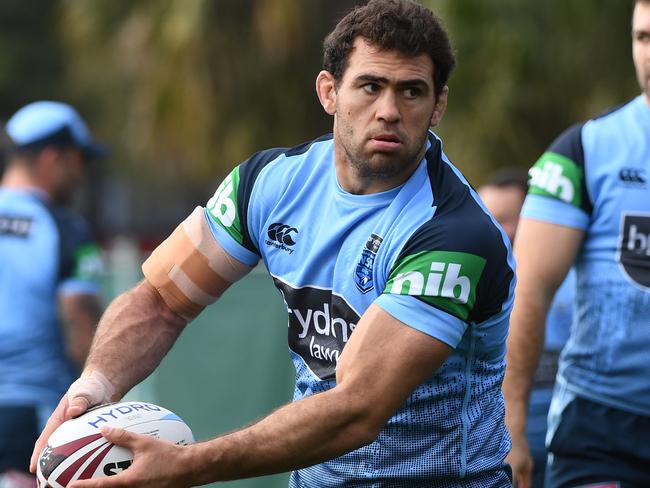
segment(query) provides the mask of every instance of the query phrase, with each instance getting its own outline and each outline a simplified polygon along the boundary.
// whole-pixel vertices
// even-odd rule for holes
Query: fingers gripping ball
[[[122,402],[99,406],[74,419],[66,421],[57,428],[48,439],[47,445],[40,456],[37,468],[38,486],[42,488],[61,488],[76,480],[105,477],[116,474],[129,467],[134,459],[130,450],[111,443],[101,435],[100,430],[104,426],[121,428],[135,433],[147,435],[169,441],[178,445],[187,445],[194,442],[193,434],[188,426],[176,415],[167,409],[150,403],[138,402]]]

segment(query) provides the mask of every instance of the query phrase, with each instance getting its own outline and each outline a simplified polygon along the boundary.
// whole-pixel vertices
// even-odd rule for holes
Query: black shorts
[[[29,471],[29,463],[33,448],[39,434],[38,429],[38,416],[36,407],[20,406],[0,406],[0,473],[13,469],[25,472]]]
[[[560,421],[551,439],[549,450],[551,454],[547,471],[547,488],[583,487],[642,488],[650,487],[650,417],[637,415],[593,402],[576,396],[562,412]]]

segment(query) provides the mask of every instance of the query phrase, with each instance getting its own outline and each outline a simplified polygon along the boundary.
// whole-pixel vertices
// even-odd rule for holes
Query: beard
[[[338,135],[350,164],[359,177],[382,179],[394,177],[412,169],[418,164],[423,154],[423,150],[428,136],[428,126],[421,132],[421,136],[411,144],[404,138],[400,137],[405,150],[393,153],[376,151],[372,152],[364,150],[363,143],[354,144],[353,139],[353,132],[351,127],[344,123]]]

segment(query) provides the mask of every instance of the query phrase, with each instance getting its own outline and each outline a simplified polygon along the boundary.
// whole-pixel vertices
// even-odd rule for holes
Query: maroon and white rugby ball
[[[98,406],[78,417],[64,422],[49,437],[47,445],[41,454],[37,468],[38,486],[42,488],[64,488],[72,481],[79,479],[99,478],[114,475],[129,467],[133,460],[133,454],[127,449],[110,443],[101,435],[100,430],[103,426],[117,427],[169,441],[179,445],[187,445],[195,442],[190,429],[180,417],[165,408],[150,403],[129,401]]]

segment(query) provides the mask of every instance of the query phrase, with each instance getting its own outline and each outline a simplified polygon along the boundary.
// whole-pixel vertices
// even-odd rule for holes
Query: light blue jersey
[[[650,109],[640,95],[629,103],[606,115],[570,128],[557,139],[531,169],[531,187],[522,212],[525,217],[579,229],[585,232],[585,238],[576,261],[577,288],[575,314],[570,337],[560,359],[559,380],[565,388],[574,394],[605,405],[646,416],[650,415],[650,271],[650,137]]]
[[[0,337],[0,406],[56,406],[72,380],[74,370],[65,353],[57,303],[59,293],[99,293],[98,275],[102,270],[98,247],[92,243],[86,224],[68,211],[47,204],[44,197],[36,192],[0,189]]]
[[[345,192],[337,182],[331,135],[290,150],[282,149],[260,152],[232,171],[207,205],[206,212],[217,240],[233,257],[251,266],[262,258],[286,304],[289,319],[288,344],[296,371],[295,400],[333,388],[338,359],[362,314],[373,302],[401,321],[451,346],[455,350],[442,367],[427,381],[419,386],[388,422],[376,441],[342,457],[292,473],[292,487],[386,486],[479,486],[483,487],[510,486],[502,465],[511,444],[504,425],[504,405],[501,390],[504,368],[505,341],[514,285],[514,266],[507,238],[480,204],[474,191],[441,151],[441,142],[431,133],[427,154],[410,179],[397,188],[378,194],[356,195]]]

